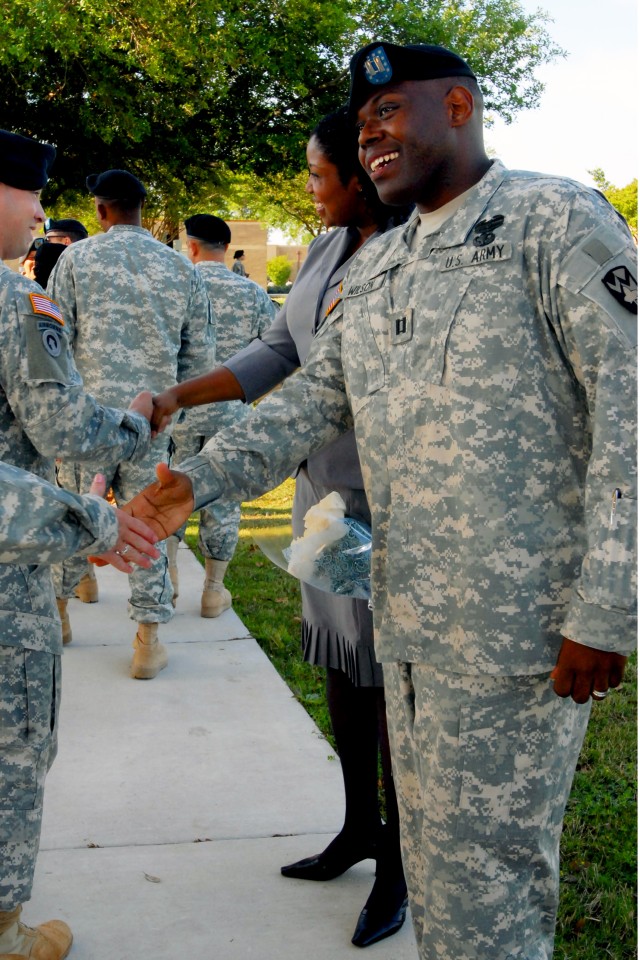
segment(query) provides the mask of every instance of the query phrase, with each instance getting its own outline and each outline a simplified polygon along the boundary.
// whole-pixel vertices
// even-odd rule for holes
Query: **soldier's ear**
[[[456,85],[448,91],[445,101],[448,109],[451,125],[456,127],[463,126],[468,123],[474,113],[475,105],[472,93],[464,86],[460,85]]]

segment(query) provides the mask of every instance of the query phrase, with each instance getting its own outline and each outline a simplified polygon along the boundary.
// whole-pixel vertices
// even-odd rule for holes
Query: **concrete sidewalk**
[[[47,780],[42,840],[33,897],[23,913],[27,924],[57,917],[69,922],[75,936],[70,960],[233,960],[347,960],[363,952],[349,943],[359,914],[373,883],[375,862],[366,860],[329,884],[287,880],[279,874],[280,865],[321,851],[340,827],[344,808],[339,760],[232,610],[211,621],[198,616],[203,570],[185,546],[179,552],[181,592],[174,621],[160,628],[160,637],[169,648],[169,667],[151,681],[134,681],[128,676],[135,626],[126,615],[127,579],[111,568],[99,569],[100,602],[89,606],[73,600],[69,606],[74,638],[64,655],[59,755]],[[415,944],[409,918],[400,934],[366,949],[371,960],[416,960]]]

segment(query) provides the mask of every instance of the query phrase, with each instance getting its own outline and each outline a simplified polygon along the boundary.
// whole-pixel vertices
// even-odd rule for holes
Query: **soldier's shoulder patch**
[[[606,288],[613,297],[626,309],[630,312],[637,315],[638,311],[638,295],[637,280],[631,273],[626,265],[621,264],[610,269],[601,279]]]
[[[28,294],[31,304],[33,313],[37,315],[43,315],[53,319],[64,327],[64,320],[59,307],[53,300],[44,294],[32,292]]]

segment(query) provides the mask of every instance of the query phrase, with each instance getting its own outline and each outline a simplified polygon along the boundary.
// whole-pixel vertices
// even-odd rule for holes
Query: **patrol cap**
[[[40,190],[46,185],[50,168],[56,156],[56,149],[52,146],[21,135],[0,129],[0,182],[12,187],[23,190]]]
[[[87,190],[95,196],[107,200],[134,202],[142,201],[147,196],[147,191],[139,179],[126,170],[112,169],[99,174],[91,174],[86,179]]]
[[[460,56],[442,46],[427,44],[409,44],[403,46],[385,42],[372,42],[355,53],[350,62],[351,82],[349,101],[349,113],[352,118],[364,103],[385,84],[410,80],[421,81],[457,76],[476,77],[470,67]]]
[[[84,225],[78,220],[70,218],[65,218],[57,220],[49,218],[45,221],[45,234],[53,231],[63,233],[75,233],[79,234],[84,238],[88,238],[88,232]]]
[[[196,214],[184,220],[186,231],[188,236],[211,244],[224,245],[228,245],[231,241],[231,232],[229,227],[226,222],[217,216],[205,214]]]

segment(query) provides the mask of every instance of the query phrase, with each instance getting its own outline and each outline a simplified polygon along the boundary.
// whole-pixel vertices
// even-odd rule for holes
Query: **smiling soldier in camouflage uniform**
[[[183,256],[153,238],[141,225],[141,212],[146,190],[137,178],[126,171],[113,170],[87,178],[87,187],[95,197],[96,212],[104,233],[69,246],[50,277],[48,290],[59,304],[67,321],[76,364],[87,386],[101,402],[119,406],[140,383],[154,392],[210,369],[215,359],[215,338],[209,303],[200,276]],[[171,619],[173,590],[167,569],[166,549],[163,544],[161,557],[148,569],[135,570],[130,577],[129,617],[138,622],[130,674],[137,679],[151,679],[168,664],[166,650],[157,637],[158,624]],[[163,434],[154,440],[148,456],[134,465],[119,462],[115,457],[93,461],[90,467],[74,465],[67,460],[60,474],[64,486],[86,493],[96,470],[104,474],[118,502],[124,502],[152,478],[156,462],[168,459],[169,436]],[[72,596],[87,567],[78,559],[65,563],[63,574],[56,577],[56,593],[62,600]]]
[[[248,423],[217,436],[194,458],[131,504],[134,514],[168,529],[190,510],[220,496],[253,497],[282,480],[293,465],[354,422],[373,523],[372,585],[377,656],[383,663],[402,828],[403,854],[420,960],[551,960],[558,895],[559,840],[564,809],[593,699],[599,701],[621,682],[627,655],[635,643],[636,545],[636,315],[635,247],[624,222],[600,194],[565,179],[506,169],[483,151],[481,97],[469,66],[449,51],[424,45],[403,48],[384,43],[367,46],[352,59],[351,107],[360,127],[361,160],[385,203],[416,202],[418,212],[407,224],[366,245],[345,280],[343,300],[318,336],[304,368],[258,408]]]
[[[187,255],[202,277],[216,323],[216,363],[220,364],[258,338],[270,327],[275,315],[275,306],[265,291],[254,282],[229,270],[223,261],[231,239],[230,227],[221,218],[206,214],[197,214],[184,221],[187,234]],[[231,606],[231,594],[224,586],[223,579],[238,542],[241,505],[234,501],[218,502],[200,511],[199,548],[205,559],[205,578],[201,604],[201,616],[215,618]],[[178,465],[181,460],[198,453],[209,438],[220,430],[244,419],[250,414],[252,407],[240,401],[231,401],[223,404],[215,403],[187,411],[185,419],[174,428],[173,437],[176,449],[171,462]],[[172,581],[177,595],[178,578],[175,557],[178,540],[177,536],[169,538],[168,549]],[[179,384],[157,398],[166,403],[169,397],[180,397]]]
[[[67,954],[72,938],[67,926],[56,921],[39,931],[30,931],[18,923],[22,904],[29,899],[39,841],[45,776],[55,754],[60,686],[61,631],[48,563],[53,554],[26,553],[24,543],[19,562],[0,565],[0,618],[2,625],[0,684],[0,955],[44,957],[57,960]],[[129,412],[102,407],[85,392],[70,350],[67,326],[57,305],[33,282],[12,272],[5,264],[0,265],[0,324],[2,332],[0,359],[0,459],[53,481],[56,454],[72,459],[141,456],[147,452],[151,435],[148,421],[134,409],[151,415],[151,395],[138,397]],[[45,220],[39,197],[55,154],[54,148],[6,131],[0,131],[0,257],[14,260],[27,250],[34,230]],[[38,496],[34,496],[30,507],[13,517],[13,550],[20,537],[20,523],[26,541],[47,518],[38,514]],[[12,509],[12,499],[3,502],[3,510]],[[103,531],[97,529],[98,544]]]

